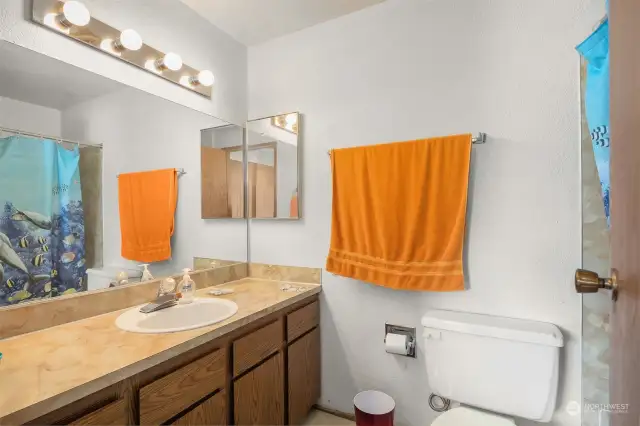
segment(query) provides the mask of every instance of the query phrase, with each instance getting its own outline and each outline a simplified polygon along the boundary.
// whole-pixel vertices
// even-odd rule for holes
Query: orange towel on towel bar
[[[151,171],[121,174],[118,178],[121,237],[121,256],[127,259],[143,262],[156,262],[171,259],[171,250],[170,239],[174,231],[174,218],[177,201],[177,172],[174,168]]]
[[[326,267],[328,272],[400,290],[436,291],[455,291],[465,289],[462,263],[472,136],[469,134],[412,141],[333,150],[331,156],[333,179],[333,196],[331,245]]]

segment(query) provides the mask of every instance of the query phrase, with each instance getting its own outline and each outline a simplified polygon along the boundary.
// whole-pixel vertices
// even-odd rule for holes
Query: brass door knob
[[[575,288],[578,293],[596,293],[600,289],[605,289],[612,290],[612,300],[616,301],[618,288],[617,271],[614,269],[611,270],[611,278],[600,278],[597,273],[590,271],[581,269],[577,269],[575,275]]]

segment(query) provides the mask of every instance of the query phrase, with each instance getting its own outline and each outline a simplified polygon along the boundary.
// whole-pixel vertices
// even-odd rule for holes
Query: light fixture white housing
[[[86,6],[81,2],[74,0],[69,0],[64,3],[62,7],[61,12],[57,17],[59,23],[64,27],[68,28],[75,26],[83,27],[89,24],[91,18],[90,13]]]
[[[162,58],[155,60],[155,67],[160,71],[168,69],[172,71],[179,71],[183,65],[183,61],[179,55],[172,52],[169,52]]]
[[[215,79],[211,71],[195,68],[183,62],[177,51],[168,53],[148,44],[134,28],[112,26],[108,20],[104,22],[98,12],[92,10],[93,0],[30,0],[26,3],[31,5],[31,21],[61,35],[98,50],[114,59],[118,59],[150,72],[163,79],[177,84],[190,91],[210,99],[212,95],[212,86],[220,84]],[[1,3],[12,0],[0,0]]]
[[[138,32],[132,29],[127,29],[122,31],[119,38],[114,41],[114,48],[118,51],[126,50],[135,51],[140,50],[143,44],[142,39]]]

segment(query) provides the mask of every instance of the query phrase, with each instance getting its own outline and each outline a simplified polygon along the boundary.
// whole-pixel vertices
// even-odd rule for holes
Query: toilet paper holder
[[[406,356],[416,358],[416,328],[409,327],[385,323],[385,336],[384,341],[386,344],[386,336],[390,333],[395,334],[399,334],[408,336],[408,352]]]

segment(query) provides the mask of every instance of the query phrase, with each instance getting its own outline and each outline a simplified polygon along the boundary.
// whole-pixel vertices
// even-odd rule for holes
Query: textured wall
[[[418,327],[422,314],[430,307],[485,313],[552,322],[560,326],[565,336],[558,404],[552,425],[578,425],[581,417],[568,415],[563,408],[570,401],[580,401],[580,373],[581,301],[572,286],[573,271],[581,265],[579,58],[573,47],[587,36],[604,11],[599,0],[536,1],[512,0],[446,1],[390,0],[379,5],[249,49],[249,117],[256,117],[296,110],[304,114],[302,130],[304,220],[293,222],[251,222],[251,262],[323,267],[330,237],[331,179],[327,149],[466,132],[488,132],[488,144],[473,148],[466,262],[469,291],[451,294],[416,293],[395,291],[326,274],[323,280],[322,307],[323,382],[321,403],[339,410],[351,411],[353,397],[358,390],[376,388],[393,395],[397,402],[396,418],[399,424],[426,425],[437,415],[426,404],[429,395],[421,341],[417,359],[402,358],[383,352],[384,321]]]
[[[0,97],[0,126],[43,134],[50,136],[60,136],[61,128],[61,112],[58,110],[11,99],[10,98]],[[0,133],[0,137],[8,136]]]
[[[216,77],[213,99],[209,100],[110,56],[41,27],[31,22],[30,0],[1,0],[0,5],[0,38],[53,57],[109,78],[190,107],[236,123],[243,123],[246,118],[246,48],[202,18],[185,5],[176,0],[83,0],[93,15],[119,29],[134,28],[142,35],[145,42],[165,52],[174,51],[180,54],[186,63],[200,69],[210,69]]]

